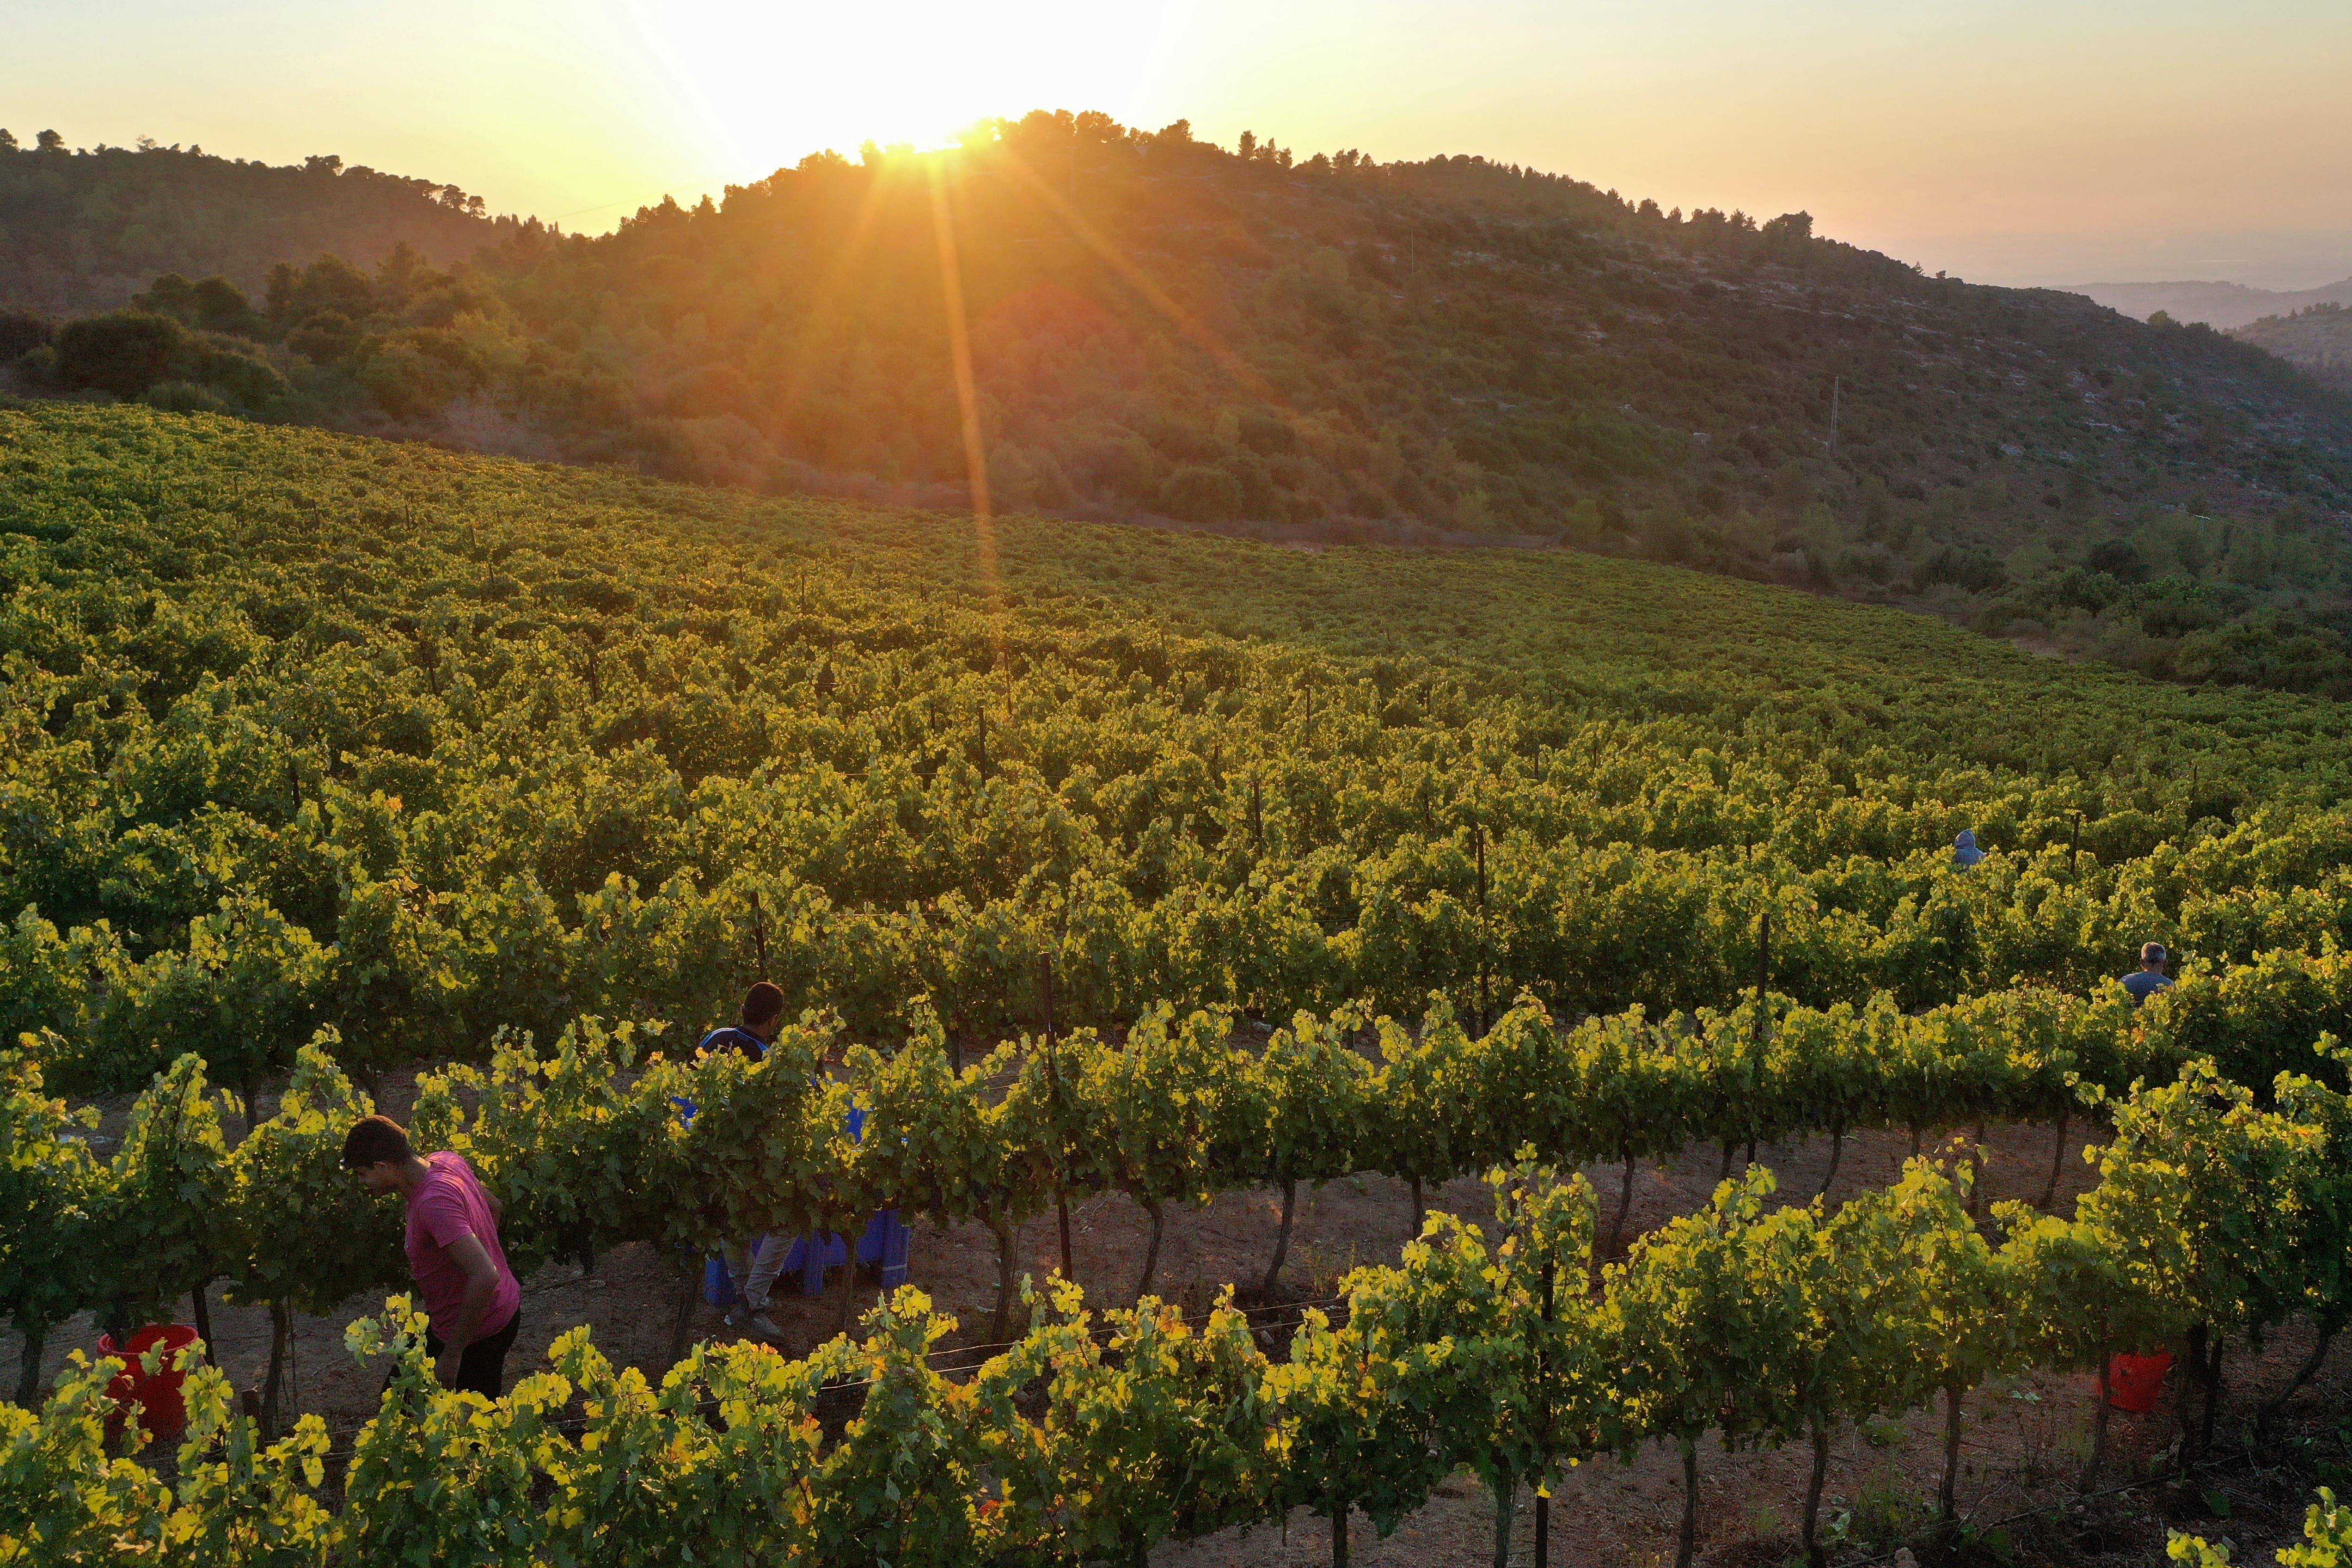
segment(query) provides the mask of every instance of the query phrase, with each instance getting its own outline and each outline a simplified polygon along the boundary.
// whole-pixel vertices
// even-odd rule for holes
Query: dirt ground
[[[1976,1555],[1948,1561],[2162,1563],[2165,1522],[2239,1542],[2239,1563],[2268,1563],[2269,1547],[2298,1534],[2309,1478],[2247,1469],[2080,1504],[2071,1484],[2086,1452],[2094,1392],[2089,1378],[2035,1375],[1979,1389],[1968,1404],[1960,1509],[1982,1531],[2023,1513]],[[675,1322],[679,1275],[648,1247],[630,1247],[596,1260],[592,1272],[553,1263],[525,1282],[523,1330],[508,1374],[528,1368],[559,1332],[584,1321],[607,1353],[659,1375]],[[1671,1449],[1651,1448],[1628,1464],[1602,1460],[1574,1472],[1552,1504],[1549,1560],[1567,1568],[1671,1563],[1681,1505],[1680,1466]],[[1940,1464],[1939,1419],[1925,1412],[1836,1436],[1823,1518],[1846,1521],[1845,1561],[1869,1561],[1916,1530],[1932,1503]],[[1701,1560],[1711,1564],[1778,1565],[1794,1557],[1809,1455],[1803,1448],[1729,1454],[1709,1446],[1701,1458]],[[1394,1258],[1411,1226],[1409,1189],[1385,1177],[1356,1177],[1302,1193],[1290,1259],[1274,1301],[1328,1298],[1349,1267]],[[1154,1293],[1202,1307],[1224,1280],[1263,1281],[1276,1236],[1280,1196],[1269,1190],[1227,1193],[1201,1211],[1171,1211]],[[1495,1504],[1483,1487],[1459,1477],[1385,1542],[1359,1517],[1351,1532],[1353,1560],[1370,1567],[1491,1563]],[[321,1413],[341,1439],[372,1415],[383,1369],[357,1364],[341,1345],[343,1324],[382,1304],[356,1297],[329,1317],[299,1319],[290,1373],[293,1408]],[[992,1240],[982,1227],[916,1228],[910,1278],[961,1323],[952,1345],[986,1341],[996,1286]],[[1142,1213],[1126,1199],[1109,1194],[1072,1208],[1076,1277],[1097,1303],[1131,1300],[1147,1234]],[[1224,1533],[1154,1553],[1164,1568],[1263,1568],[1329,1560],[1329,1525],[1300,1513],[1285,1529]],[[1631,1228],[1644,1230],[1705,1202],[1722,1167],[1711,1148],[1637,1168]],[[1990,1198],[2039,1198],[2053,1165],[2053,1129],[2021,1125],[1988,1131],[1985,1176]],[[2309,1348],[2308,1328],[2299,1323],[2273,1337],[2259,1358],[2235,1352],[2229,1367],[2239,1415],[2285,1380]],[[258,1386],[268,1355],[266,1312],[213,1304],[220,1362],[239,1388]],[[2170,1415],[2114,1415],[2106,1487],[2133,1482],[2175,1438]],[[1864,1134],[1847,1139],[1832,1196],[1892,1184],[1910,1149],[1907,1135]],[[835,1332],[845,1300],[838,1271],[824,1298],[802,1299],[792,1279],[780,1283],[772,1312],[798,1351]],[[2340,1354],[2290,1410],[2289,1428],[2319,1431],[2335,1459],[2352,1383]],[[1829,1140],[1759,1150],[1790,1201],[1809,1201],[1828,1169]],[[1486,1188],[1467,1178],[1426,1194],[1428,1206],[1489,1222]],[[1042,1278],[1058,1260],[1055,1226],[1050,1214],[1022,1231],[1023,1267]],[[2095,1180],[2079,1128],[2060,1163],[2060,1210]],[[86,1316],[51,1333],[43,1363],[52,1375],[71,1348],[94,1349],[97,1330]],[[1517,1498],[1513,1560],[1532,1562],[1533,1502]],[[692,1329],[698,1338],[726,1334],[719,1311],[697,1300]],[[1617,1197],[1617,1169],[1589,1170],[1607,1215]],[[0,1377],[13,1384],[22,1348],[13,1336],[0,1343]],[[872,1303],[868,1283],[853,1304]]]

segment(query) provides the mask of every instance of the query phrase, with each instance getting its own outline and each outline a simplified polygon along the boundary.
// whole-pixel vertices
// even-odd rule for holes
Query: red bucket
[[[100,1355],[122,1358],[128,1364],[109,1385],[108,1395],[118,1405],[118,1415],[108,1423],[111,1431],[129,1416],[129,1405],[140,1406],[140,1424],[151,1437],[167,1439],[180,1435],[186,1420],[183,1391],[184,1374],[173,1367],[178,1352],[197,1343],[197,1331],[191,1326],[173,1324],[147,1326],[135,1332],[126,1345],[117,1346],[110,1335],[101,1334],[98,1344]],[[160,1370],[151,1374],[144,1371],[140,1357],[151,1351],[159,1352]]]
[[[2136,1414],[2145,1414],[2153,1410],[2158,1403],[2173,1357],[2169,1352],[2159,1351],[2149,1354],[2119,1353],[2112,1358],[2108,1368],[2109,1403],[2113,1407]]]

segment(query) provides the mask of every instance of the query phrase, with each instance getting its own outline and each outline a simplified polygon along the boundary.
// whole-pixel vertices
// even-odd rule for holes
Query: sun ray
[[[971,359],[968,319],[950,202],[940,158],[925,159],[942,288],[951,365],[970,486],[982,585],[995,629],[998,663],[1004,665],[1003,612],[985,455]]]
[[[1000,142],[991,150],[1038,200],[1066,225],[1074,235],[1186,337],[1204,352],[1255,397],[1279,407],[1286,403],[1261,374],[1227,345],[1097,229],[1072,203],[1027,164],[1012,148]]]
[[[869,177],[851,223],[810,296],[809,330],[802,334],[782,377],[781,386],[770,407],[779,435],[789,431],[791,420],[808,394],[820,340],[828,334],[818,330],[824,310],[838,294],[854,261],[863,254],[881,205],[883,179],[879,174]]]

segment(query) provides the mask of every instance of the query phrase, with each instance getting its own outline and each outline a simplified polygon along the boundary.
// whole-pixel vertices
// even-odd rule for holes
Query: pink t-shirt
[[[467,1162],[458,1153],[444,1151],[426,1156],[427,1173],[407,1200],[404,1250],[435,1333],[442,1334],[458,1320],[465,1293],[465,1273],[446,1249],[468,1234],[480,1242],[496,1268],[499,1279],[493,1301],[477,1327],[477,1338],[495,1333],[505,1326],[520,1306],[520,1287],[505,1258],[488,1198]]]

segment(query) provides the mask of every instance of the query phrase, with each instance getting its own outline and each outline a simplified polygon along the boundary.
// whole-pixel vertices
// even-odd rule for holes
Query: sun
[[[926,0],[894,6],[790,5],[723,0],[692,5],[623,0],[639,38],[705,136],[713,157],[751,178],[827,145],[850,153],[865,142],[942,146],[976,121],[1039,108],[1095,109],[1139,121],[1162,109],[1160,89],[1191,36],[1192,6],[1119,7],[1058,0],[985,7]]]

